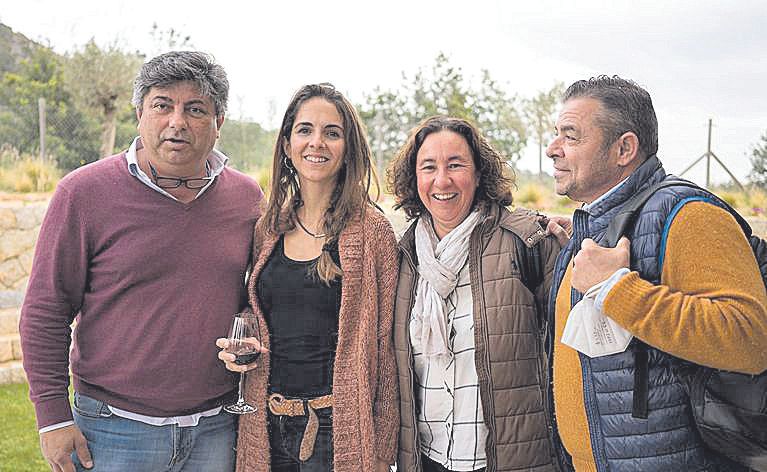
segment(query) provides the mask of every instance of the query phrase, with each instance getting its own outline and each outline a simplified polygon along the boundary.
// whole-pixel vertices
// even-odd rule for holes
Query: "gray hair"
[[[579,80],[568,87],[563,96],[563,103],[571,99],[580,97],[596,99],[600,103],[604,111],[594,118],[604,135],[603,149],[607,148],[624,133],[630,131],[638,136],[640,154],[645,158],[656,154],[658,149],[658,124],[651,98],[648,92],[631,80],[623,79],[616,75],[610,77],[603,74],[586,80]]]
[[[146,95],[152,87],[167,87],[182,81],[189,81],[195,83],[200,94],[211,98],[215,107],[216,115],[220,117],[225,115],[227,107],[229,84],[223,67],[215,63],[212,56],[205,53],[193,51],[172,51],[153,58],[144,64],[135,79],[132,103],[136,108],[141,108]]]

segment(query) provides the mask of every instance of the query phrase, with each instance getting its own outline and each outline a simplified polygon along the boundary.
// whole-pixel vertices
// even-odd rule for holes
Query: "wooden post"
[[[46,125],[46,103],[45,98],[41,97],[38,100],[39,122],[39,157],[42,162],[45,158],[45,147]]]
[[[681,177],[705,157],[706,159],[706,188],[710,188],[710,174],[711,158],[713,157],[721,167],[725,170],[732,180],[741,190],[746,191],[743,186],[726,166],[711,149],[712,123],[712,119],[708,119],[708,138],[707,151],[678,175]]]

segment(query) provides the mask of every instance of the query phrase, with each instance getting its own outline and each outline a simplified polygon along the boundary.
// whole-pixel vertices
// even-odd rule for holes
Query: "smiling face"
[[[604,147],[604,133],[598,125],[597,119],[604,111],[599,101],[592,98],[573,98],[564,103],[556,125],[556,136],[547,148],[546,153],[553,161],[556,194],[565,195],[576,201],[590,203],[619,183],[626,176],[625,169],[618,165],[618,145],[612,142],[610,146]]]
[[[418,193],[420,199],[431,216],[434,224],[435,233],[441,239],[462,222],[471,212],[474,198],[479,181],[479,177],[469,145],[464,137],[452,131],[444,130],[429,134],[424,140],[416,155],[416,173]]]
[[[144,98],[141,109],[136,111],[139,122],[138,129],[144,149],[154,165],[173,175],[183,175],[186,169],[197,167],[206,160],[215,143],[224,118],[216,116],[215,108],[211,98],[200,94],[196,85],[187,81],[181,81],[167,87],[152,87]]]
[[[322,97],[314,97],[305,101],[299,108],[290,133],[290,137],[285,146],[285,153],[291,161],[297,172],[301,186],[314,183],[327,184],[334,184],[342,166],[345,147],[343,120],[335,105]]]

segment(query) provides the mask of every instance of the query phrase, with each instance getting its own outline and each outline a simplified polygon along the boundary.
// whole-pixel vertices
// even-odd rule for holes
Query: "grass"
[[[50,470],[40,453],[38,436],[33,407],[28,397],[28,384],[9,384],[0,386],[0,434],[0,472],[45,472]]]

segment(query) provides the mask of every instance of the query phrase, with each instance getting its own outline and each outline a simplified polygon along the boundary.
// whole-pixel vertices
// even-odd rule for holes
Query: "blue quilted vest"
[[[687,394],[673,371],[683,361],[647,345],[649,372],[648,417],[644,419],[632,417],[635,365],[634,354],[640,341],[634,339],[626,352],[592,359],[580,353],[586,413],[598,472],[647,472],[720,471],[737,472],[745,469],[704,448],[693,421]],[[671,221],[682,206],[689,201],[709,201],[716,204],[716,197],[704,191],[686,187],[661,189],[644,205],[631,234],[631,269],[638,271],[642,278],[655,284],[659,284],[666,234]],[[574,236],[569,245],[562,250],[557,260],[548,311],[551,322],[548,331],[547,344],[549,355],[553,357],[554,307],[557,293],[570,260],[579,234],[599,242],[611,220],[631,196],[666,178],[666,173],[657,157],[653,156],[641,165],[620,188],[588,210],[576,210],[573,219]],[[572,290],[572,304],[576,303],[582,295]],[[568,457],[565,451],[560,451],[565,463]]]

